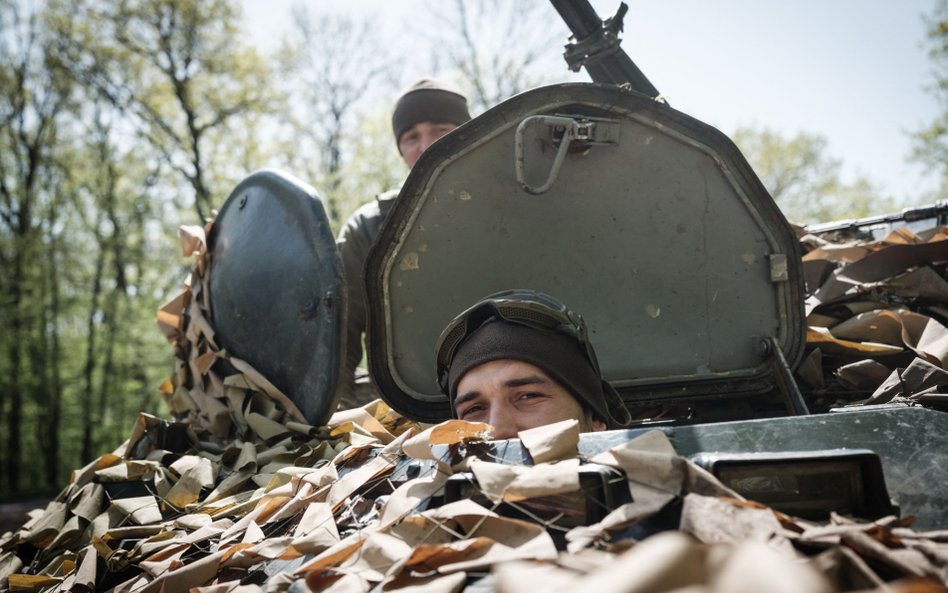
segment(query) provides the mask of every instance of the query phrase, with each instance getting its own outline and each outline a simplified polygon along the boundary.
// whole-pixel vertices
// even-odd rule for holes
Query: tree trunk
[[[119,319],[119,291],[113,290],[106,297],[106,302],[103,313],[104,333],[104,361],[102,367],[102,379],[100,383],[98,402],[97,424],[101,430],[107,431],[111,430],[116,416],[114,408],[108,405],[109,401],[125,394],[113,393],[113,384],[116,378],[115,351],[115,345],[118,339]],[[101,449],[107,439],[104,435],[99,435],[97,446]]]
[[[84,381],[83,391],[80,399],[81,405],[82,430],[81,451],[81,463],[87,463],[94,458],[94,417],[93,412],[94,376],[96,361],[97,318],[100,314],[99,303],[101,292],[103,269],[103,253],[97,254],[87,326],[86,353],[86,360],[83,373]],[[95,225],[98,232],[99,225]]]
[[[47,365],[49,372],[48,382],[49,390],[49,397],[46,423],[41,425],[46,431],[39,440],[46,451],[44,458],[46,462],[44,479],[47,486],[53,488],[60,484],[59,472],[61,457],[61,442],[60,435],[62,419],[62,385],[60,328],[59,323],[61,314],[60,307],[60,293],[58,255],[59,251],[59,242],[55,234],[57,215],[57,208],[53,207],[50,216],[50,237],[48,250],[49,320],[46,325],[49,329],[50,356]]]
[[[10,371],[8,396],[9,400],[9,409],[6,419],[7,424],[6,435],[6,457],[4,467],[6,478],[6,491],[12,494],[18,493],[21,487],[20,472],[22,405],[23,393],[20,379],[23,372],[21,343],[23,339],[23,322],[21,314],[23,271],[23,254],[19,244],[15,248],[13,272],[11,280],[11,309],[13,313],[10,323],[8,354],[10,362]]]

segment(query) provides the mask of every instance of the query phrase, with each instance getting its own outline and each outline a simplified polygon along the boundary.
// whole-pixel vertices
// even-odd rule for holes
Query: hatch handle
[[[618,121],[612,120],[546,115],[536,115],[525,118],[518,126],[515,133],[515,169],[517,181],[526,192],[537,196],[548,191],[554,183],[571,144],[575,141],[581,143],[584,148],[599,144],[617,144],[620,125]],[[559,145],[546,181],[537,187],[526,180],[525,167],[525,149],[527,129],[537,126],[544,126],[550,129],[549,142]]]
[[[556,116],[533,116],[524,119],[518,126],[515,135],[515,166],[517,181],[526,192],[535,195],[539,195],[548,191],[555,181],[570,144],[576,137],[576,121],[571,118]],[[555,133],[561,130],[562,135],[560,139],[559,146],[546,181],[541,186],[534,186],[526,181],[525,170],[524,139],[526,129],[538,125],[545,125],[551,127]]]

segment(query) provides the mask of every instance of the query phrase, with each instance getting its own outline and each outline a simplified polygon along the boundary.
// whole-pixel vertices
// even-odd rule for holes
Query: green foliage
[[[59,304],[54,278],[40,262],[55,262],[48,250],[58,231],[54,218],[60,203],[57,192],[64,179],[54,151],[62,131],[56,116],[69,106],[70,88],[65,79],[46,67],[49,62],[41,29],[35,14],[21,11],[22,7],[16,2],[5,5],[0,13],[0,79],[6,82],[0,89],[0,271],[0,327],[4,328],[0,341],[4,359],[0,381],[0,416],[5,428],[0,446],[0,489],[18,490],[24,484],[20,451],[27,435],[24,431],[33,402],[43,403],[54,413],[60,399],[58,379],[43,363],[59,350],[55,341],[58,333],[50,326],[57,318],[49,309]]]
[[[0,92],[0,266],[0,420],[0,490],[7,496],[59,488],[71,469],[120,444],[140,409],[155,409],[155,388],[168,370],[168,348],[153,325],[154,311],[180,275],[171,232],[180,218],[167,193],[155,181],[162,178],[159,155],[130,141],[125,114],[93,88],[84,86],[62,43],[60,23],[52,14],[27,11],[18,4],[5,4],[0,12],[0,80],[8,81]]]
[[[948,0],[939,0],[934,12],[928,19],[928,32],[929,56],[933,64],[934,84],[931,91],[942,106],[942,113],[928,126],[915,134],[915,149],[912,156],[941,176],[942,193],[948,191]]]
[[[788,139],[774,130],[743,127],[733,132],[732,137],[779,206],[790,220],[803,224],[861,217],[893,209],[895,205],[892,199],[882,195],[870,180],[860,176],[848,184],[840,179],[841,161],[827,154],[827,141],[822,136],[801,132]]]
[[[160,162],[180,179],[199,218],[204,218],[246,172],[235,172],[231,163],[249,160],[256,144],[228,142],[232,137],[247,138],[247,127],[257,120],[246,115],[263,113],[279,102],[273,85],[268,84],[270,74],[260,54],[244,43],[238,29],[240,12],[233,0],[130,0],[117,4],[109,0],[49,0],[49,21],[57,34],[57,47],[75,79],[125,114],[136,128],[138,138],[151,146],[160,157]]]
[[[280,137],[272,152],[286,158],[278,164],[317,187],[324,201],[333,227],[339,228],[353,207],[372,198],[372,194],[352,195],[350,175],[354,159],[362,159],[359,147],[365,140],[364,133],[381,134],[372,143],[391,137],[391,126],[374,127],[369,130],[360,129],[360,119],[372,109],[373,97],[393,95],[397,86],[394,55],[385,49],[375,33],[375,22],[371,20],[356,20],[348,16],[316,13],[305,4],[297,4],[288,33],[279,49],[278,61],[286,67],[280,80],[288,95],[287,107],[274,127],[280,131]],[[385,167],[384,159],[398,158],[389,139],[387,155],[377,160],[378,166]],[[379,116],[389,117],[390,103],[378,107]],[[363,171],[372,170],[376,164],[370,161],[361,164]]]
[[[374,198],[378,194],[399,187],[407,173],[407,168],[398,153],[392,135],[390,114],[387,106],[379,106],[375,112],[364,115],[359,118],[355,132],[345,136],[351,152],[340,173],[340,181],[331,196],[337,203],[342,215],[335,228],[337,232],[340,226],[358,207]]]

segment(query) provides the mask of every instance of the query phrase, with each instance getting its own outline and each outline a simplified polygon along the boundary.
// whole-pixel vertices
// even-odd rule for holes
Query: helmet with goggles
[[[627,426],[630,421],[630,415],[621,398],[612,386],[603,379],[595,352],[588,338],[587,327],[582,317],[551,296],[531,290],[517,289],[492,294],[458,315],[445,329],[437,341],[436,352],[437,375],[440,388],[449,398],[453,405],[457,386],[464,374],[475,367],[493,360],[512,359],[533,364],[546,372],[611,429]]]

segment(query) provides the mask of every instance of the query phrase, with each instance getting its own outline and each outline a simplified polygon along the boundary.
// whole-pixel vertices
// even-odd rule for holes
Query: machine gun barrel
[[[807,232],[816,234],[846,230],[857,230],[873,226],[903,222],[907,223],[930,218],[937,219],[938,224],[945,224],[948,220],[948,201],[943,201],[927,206],[905,209],[898,213],[851,220],[837,221],[806,226]]]
[[[568,43],[564,55],[570,70],[577,71],[584,66],[593,81],[619,85],[628,84],[633,90],[654,98],[659,96],[659,92],[621,47],[619,35],[623,27],[623,18],[628,9],[627,5],[622,1],[615,16],[602,21],[588,0],[549,0],[570,29],[575,42]]]

